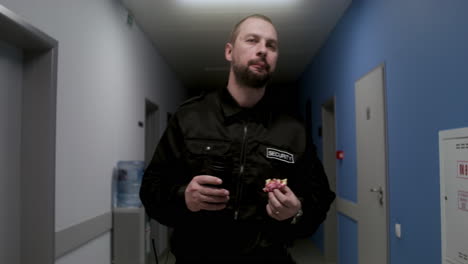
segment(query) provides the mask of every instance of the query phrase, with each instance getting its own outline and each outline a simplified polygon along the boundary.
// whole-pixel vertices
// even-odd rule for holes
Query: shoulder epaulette
[[[204,92],[203,91],[200,95],[192,97],[185,101],[181,104],[180,103],[179,108],[190,104],[201,100],[205,97],[206,93]]]

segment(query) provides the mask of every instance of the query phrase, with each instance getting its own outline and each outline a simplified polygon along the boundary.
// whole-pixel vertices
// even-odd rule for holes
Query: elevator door
[[[8,263],[15,264],[20,263],[20,173],[20,162],[21,110],[22,56],[22,51],[3,42],[0,42],[0,209],[0,263]]]

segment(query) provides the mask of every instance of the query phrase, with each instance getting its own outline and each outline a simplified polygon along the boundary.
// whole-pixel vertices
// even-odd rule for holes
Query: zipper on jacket
[[[247,128],[247,123],[244,123],[244,130],[242,143],[240,160],[241,164],[240,168],[236,190],[235,210],[234,215],[234,220],[237,220],[240,206],[240,200],[242,192],[242,178],[244,171],[245,157],[245,153],[246,137],[248,129]]]

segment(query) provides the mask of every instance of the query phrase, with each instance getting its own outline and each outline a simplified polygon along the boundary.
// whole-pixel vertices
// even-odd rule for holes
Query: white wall
[[[19,263],[20,257],[20,226],[19,228],[20,214],[20,151],[21,113],[22,60],[22,52],[19,50],[0,41],[0,263]]]
[[[174,111],[179,103],[185,98],[185,93],[179,82],[168,68],[149,41],[136,25],[132,27],[126,24],[127,13],[118,0],[0,0],[0,4],[19,15],[32,25],[59,41],[57,100],[56,197],[56,232],[111,211],[111,178],[112,170],[118,160],[144,159],[144,128],[138,127],[138,121],[145,121],[145,97],[159,105],[163,117],[167,111]],[[87,249],[84,247],[70,254],[77,257],[66,256],[60,260],[60,264],[80,262],[80,258]],[[109,243],[107,239],[92,242],[99,244],[104,250],[95,258],[109,260],[108,246],[101,245]],[[162,121],[161,127],[165,128],[165,117]]]
[[[56,264],[102,264],[109,263],[110,255],[110,244],[111,238],[110,233],[108,233],[98,238],[83,246],[79,249],[72,253],[64,256],[55,261]]]

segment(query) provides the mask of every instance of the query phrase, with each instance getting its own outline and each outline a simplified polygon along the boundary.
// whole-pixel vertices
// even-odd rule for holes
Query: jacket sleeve
[[[302,156],[298,159],[293,182],[288,180],[288,185],[301,202],[303,214],[295,224],[291,224],[292,218],[280,222],[276,222],[274,229],[277,237],[289,241],[299,238],[304,238],[312,235],[325,219],[331,204],[335,198],[335,193],[330,190],[329,184],[322,165],[316,154],[314,146],[312,144]]]
[[[296,224],[291,225],[291,232],[296,237],[304,237],[312,235],[326,218],[329,209],[331,204],[335,198],[335,193],[330,190],[328,180],[321,162],[318,158],[314,146],[311,144],[307,149],[303,156],[298,161],[298,167],[297,176],[299,181],[295,182],[295,186],[291,186],[292,190],[296,189],[298,198],[301,200],[303,214]]]
[[[184,147],[184,142],[182,133],[178,123],[176,114],[170,121],[158,145],[151,161],[144,173],[140,191],[140,197],[143,204],[148,215],[162,224],[169,226],[174,226],[190,212],[186,207],[184,195],[187,175],[181,158]]]

